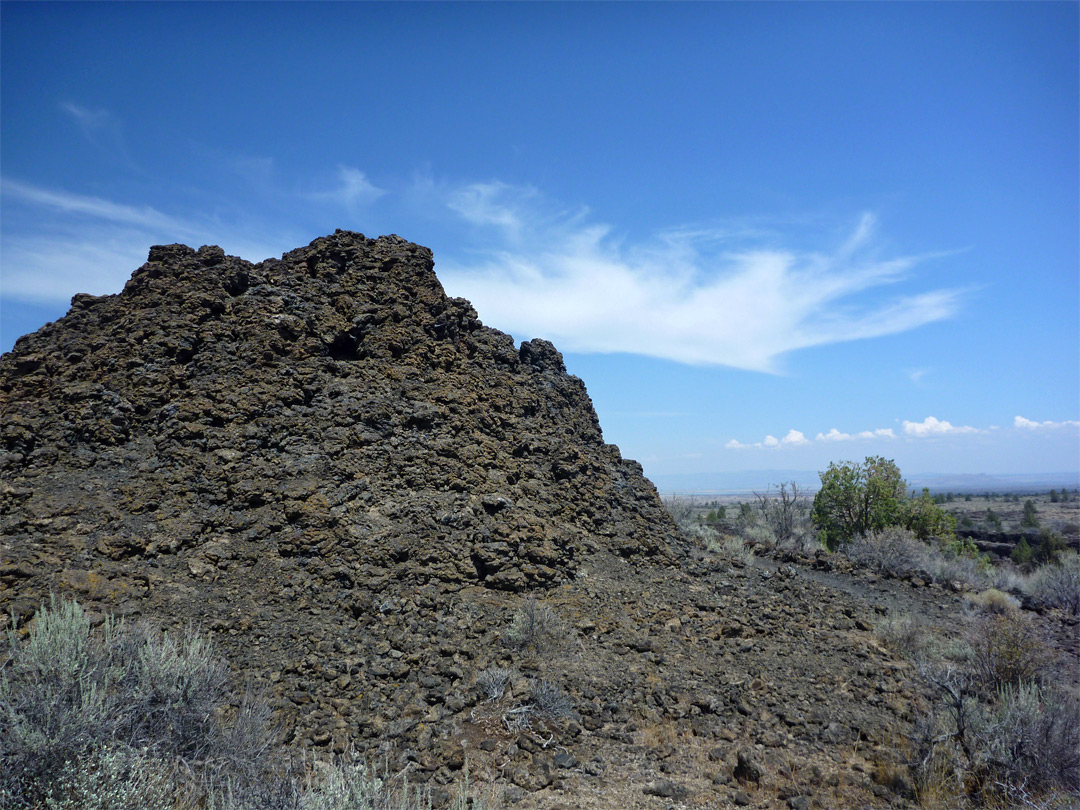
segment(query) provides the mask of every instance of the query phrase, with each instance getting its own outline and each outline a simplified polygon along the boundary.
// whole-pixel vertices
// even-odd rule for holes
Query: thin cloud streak
[[[76,103],[67,101],[60,104],[60,109],[73,120],[85,139],[106,158],[122,165],[126,168],[140,174],[141,170],[130,156],[126,143],[121,122],[107,109],[92,109]]]
[[[166,215],[149,206],[138,207],[117,203],[100,198],[63,191],[54,191],[3,177],[0,181],[0,194],[28,204],[46,207],[65,213],[81,215],[114,223],[177,233],[192,233],[193,229],[181,220]]]
[[[623,246],[605,225],[585,222],[581,214],[564,221],[543,213],[535,190],[492,183],[468,186],[449,194],[445,205],[474,226],[492,226],[504,236],[501,245],[477,262],[442,260],[439,272],[449,290],[469,298],[487,320],[521,336],[544,336],[570,352],[639,354],[694,365],[724,365],[748,370],[777,372],[780,356],[798,349],[894,334],[952,317],[959,310],[961,291],[947,288],[868,302],[867,296],[904,279],[928,255],[878,259],[874,243],[875,218],[866,213],[846,240],[830,254],[746,245],[746,239],[723,229],[686,228],[662,233],[645,244]]]
[[[6,203],[53,210],[65,215],[60,223],[49,228],[11,235],[5,234],[3,260],[3,293],[6,298],[38,303],[65,303],[77,292],[100,294],[119,292],[135,268],[145,262],[150,245],[182,241],[192,245],[220,244],[252,261],[281,254],[281,250],[269,246],[288,236],[222,239],[222,226],[212,221],[195,222],[163,213],[149,206],[137,207],[95,197],[48,189],[2,177],[0,185]]]
[[[1048,421],[1041,422],[1030,420],[1018,415],[1014,419],[1014,427],[1026,431],[1049,430],[1054,430],[1066,427],[1080,427],[1080,421],[1070,420],[1060,422]]]

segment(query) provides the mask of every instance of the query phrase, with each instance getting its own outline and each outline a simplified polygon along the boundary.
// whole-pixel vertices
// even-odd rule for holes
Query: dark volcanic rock
[[[393,236],[373,240],[340,230],[278,259],[251,265],[214,247],[156,246],[118,296],[75,296],[68,316],[22,339],[0,361],[2,516],[0,611],[27,616],[50,590],[73,593],[103,609],[194,622],[224,633],[238,667],[285,675],[293,703],[304,707],[320,695],[346,691],[354,667],[339,657],[305,665],[303,659],[323,623],[350,625],[390,614],[419,589],[431,596],[470,586],[517,591],[572,581],[583,557],[601,548],[631,560],[667,558],[676,528],[640,468],[605,442],[582,381],[567,374],[559,351],[542,339],[515,346],[511,336],[483,326],[468,301],[447,297],[434,274],[431,251]],[[397,658],[377,667],[392,677],[420,676],[427,662]]]
[[[333,565],[330,577],[350,586],[362,565],[381,568],[403,582],[482,583],[489,587],[515,590],[572,578],[582,554],[600,543],[628,556],[661,554],[674,528],[639,466],[605,443],[583,383],[566,373],[559,351],[543,340],[528,341],[517,351],[510,336],[482,326],[468,301],[447,298],[433,272],[431,252],[392,236],[374,240],[342,231],[255,266],[210,247],[157,246],[118,296],[76,296],[69,316],[22,339],[2,361],[4,479],[8,487],[4,534],[21,550],[42,542],[116,560],[177,556],[226,572],[244,558],[280,572],[284,561],[304,561],[305,570]]]

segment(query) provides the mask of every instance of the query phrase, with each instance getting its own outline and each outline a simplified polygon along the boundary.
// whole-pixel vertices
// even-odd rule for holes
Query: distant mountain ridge
[[[724,473],[699,473],[657,474],[649,476],[662,495],[684,494],[751,495],[756,492],[762,492],[783,482],[795,482],[801,489],[816,490],[820,482],[818,472],[807,470],[750,470]],[[1066,487],[1071,489],[1080,487],[1080,471],[1074,472],[1026,473],[1007,474],[919,473],[905,476],[909,486],[916,488],[928,487],[931,491],[989,491],[1004,492],[1043,491],[1048,489]]]

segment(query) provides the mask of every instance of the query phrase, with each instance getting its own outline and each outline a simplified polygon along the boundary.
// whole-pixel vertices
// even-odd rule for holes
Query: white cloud
[[[449,293],[470,298],[485,320],[522,338],[543,336],[570,352],[624,352],[701,365],[722,365],[758,371],[777,371],[780,356],[797,349],[894,333],[952,316],[959,306],[959,291],[937,290],[904,296],[883,294],[927,257],[880,257],[874,243],[875,217],[865,214],[833,250],[818,252],[786,246],[774,229],[737,223],[713,227],[684,226],[632,243],[591,218],[586,208],[569,211],[550,205],[537,189],[494,181],[453,186],[428,180],[420,189],[398,188],[407,206],[438,203],[442,212],[477,228],[485,250],[456,256],[439,253],[439,275]],[[4,200],[66,215],[53,232],[22,233],[5,238],[4,292],[35,300],[64,300],[88,287],[78,279],[100,279],[104,289],[119,289],[133,268],[132,255],[157,242],[220,243],[231,253],[242,247],[219,219],[175,217],[148,205],[140,206],[3,179]],[[295,196],[350,208],[367,205],[387,194],[357,168],[339,165],[331,188]],[[256,244],[257,252],[239,254],[254,261],[301,243],[284,243],[287,233],[270,233]],[[237,169],[269,182],[276,170],[268,157]],[[68,112],[92,125],[109,115],[72,106]]]
[[[769,448],[774,449],[804,445],[809,443],[804,434],[792,428],[781,440],[772,435],[767,435],[761,442],[749,443],[743,443],[731,438],[724,446],[728,449]]]
[[[911,422],[906,420],[902,422],[904,434],[917,438],[956,434],[969,434],[983,432],[973,427],[967,426],[954,426],[949,422],[930,416],[921,422]]]
[[[1080,421],[1070,420],[1061,422],[1047,421],[1039,422],[1027,419],[1021,416],[1016,416],[1014,420],[1014,427],[1020,429],[1026,430],[1057,429],[1064,427],[1073,427],[1080,426]]]
[[[872,431],[868,430],[862,431],[855,435],[860,439],[870,439],[874,438],[887,439],[895,439],[896,437],[892,428],[880,428]]]
[[[854,437],[848,433],[839,432],[835,427],[830,430],[828,434],[823,434],[819,432],[816,437],[816,441],[851,441]]]
[[[472,225],[495,226],[504,230],[511,237],[516,237],[532,214],[529,210],[530,203],[540,195],[534,187],[515,186],[497,181],[486,183],[474,183],[449,191],[446,205]]]
[[[587,213],[548,213],[537,190],[495,182],[446,191],[446,206],[470,224],[499,227],[506,239],[474,261],[442,255],[439,274],[450,293],[469,298],[485,320],[520,337],[543,336],[567,351],[593,353],[625,352],[701,365],[724,365],[756,371],[776,371],[779,356],[797,349],[902,332],[952,316],[958,309],[960,292],[946,289],[882,298],[880,288],[899,281],[925,257],[878,258],[873,241],[874,217],[864,214],[849,238],[828,254],[785,247],[763,233],[737,228],[683,228],[660,233],[640,245],[616,238],[608,225],[587,222]]]
[[[792,429],[785,436],[781,441],[781,444],[795,446],[804,445],[810,443],[802,432]]]
[[[839,442],[856,440],[879,439],[896,439],[894,431],[890,428],[881,428],[873,430],[865,430],[854,434],[841,432],[835,427],[825,434],[819,432],[815,438],[816,441],[835,442]]]

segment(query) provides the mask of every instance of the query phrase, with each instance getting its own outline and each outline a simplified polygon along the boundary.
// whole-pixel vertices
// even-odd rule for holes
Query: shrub
[[[533,683],[529,701],[536,715],[550,719],[560,719],[570,716],[573,711],[573,702],[556,683],[546,680],[542,680]]]
[[[956,518],[942,510],[934,501],[926,487],[919,496],[910,498],[904,503],[903,514],[901,518],[902,525],[911,530],[918,539],[925,540],[934,537],[948,539],[954,538],[956,525]]]
[[[1080,705],[1074,696],[1029,682],[1000,688],[985,702],[979,701],[975,681],[961,669],[922,662],[918,672],[935,690],[937,698],[918,719],[912,740],[914,756],[909,760],[922,804],[945,798],[947,806],[962,805],[965,796],[977,806],[998,807],[1003,799],[1007,806],[1044,807],[1073,806],[1070,800],[1058,805],[1054,799],[1064,794],[1080,795]],[[1036,805],[1034,798],[1047,802]]]
[[[1057,561],[1061,553],[1068,548],[1062,537],[1049,528],[1041,528],[1038,535],[1038,543],[1034,553],[1035,562],[1044,563],[1052,563]]]
[[[12,631],[9,654],[0,671],[0,807],[13,810],[383,810],[430,810],[429,798],[350,757],[325,767],[301,789],[292,763],[276,746],[267,702],[232,691],[227,672],[208,641],[189,629],[175,636],[155,634],[146,624],[130,628],[107,619],[99,634],[92,633],[89,621],[77,603],[54,599],[40,609],[26,641],[20,644]],[[467,779],[452,807],[466,810]],[[485,803],[472,798],[472,810],[483,810]]]
[[[396,788],[385,764],[381,775],[376,768],[352,757],[347,757],[324,769],[319,780],[310,780],[299,802],[299,810],[430,810],[431,804],[429,796],[417,789],[411,789],[407,781],[402,780],[400,786]]]
[[[1017,592],[1021,591],[1026,581],[1024,574],[1013,565],[1005,561],[993,567],[990,573],[990,586],[1005,592]]]
[[[764,526],[772,536],[770,542],[780,547],[805,550],[816,544],[816,535],[809,520],[809,510],[796,482],[780,483],[775,491],[771,489],[762,495],[757,495],[757,507],[754,524]]]
[[[695,541],[700,546],[706,547],[718,537],[718,533],[713,527],[700,524],[696,524],[689,527],[680,527],[683,534],[687,537]]]
[[[504,633],[503,640],[506,645],[516,649],[531,649],[536,653],[552,641],[558,627],[558,620],[554,612],[549,606],[539,603],[530,596],[514,615],[510,625]]]
[[[103,747],[89,750],[66,762],[51,776],[40,799],[43,810],[117,810],[121,808],[139,808],[143,810],[172,810],[174,806],[173,796],[178,792],[179,787],[171,775],[169,764],[153,756],[145,749]]]
[[[41,606],[28,641],[20,649],[12,632],[10,655],[0,685],[0,777],[32,782],[40,775],[61,772],[67,763],[75,760],[92,746],[107,743],[127,724],[126,707],[118,702],[109,688],[114,677],[109,654],[116,640],[116,629],[112,622],[105,622],[102,644],[92,644],[90,622],[76,602],[58,602],[54,599],[50,607]]]
[[[490,702],[496,701],[502,698],[509,683],[512,675],[512,671],[504,668],[487,668],[479,673],[476,680],[477,688],[486,700]]]
[[[743,566],[753,565],[754,553],[743,541],[740,537],[727,537],[722,541],[716,539],[709,542],[706,549],[712,553],[721,555]]]
[[[1019,608],[1019,602],[1013,597],[995,588],[991,588],[969,597],[969,601],[982,612],[999,614],[1011,613]]]
[[[906,658],[916,657],[925,652],[931,642],[925,627],[910,615],[890,615],[875,625],[874,632],[878,639],[884,644]]]
[[[1055,658],[1054,652],[1040,635],[1032,623],[1019,613],[1009,612],[980,616],[974,621],[966,637],[973,651],[973,672],[991,694],[1003,687],[1016,687],[1022,684],[1033,684],[1041,682]]]
[[[926,544],[916,539],[909,530],[898,527],[890,527],[873,532],[868,536],[855,538],[844,547],[844,553],[853,561],[879,572],[900,575],[916,571],[927,571],[932,567],[930,549]]]
[[[980,715],[975,726],[976,745],[981,763],[990,772],[990,790],[999,786],[1007,798],[1015,798],[1022,793],[1046,794],[1065,789],[1080,791],[1080,702],[1062,692],[1030,684],[1020,684],[1014,687],[1003,687],[998,693],[994,704]]]
[[[1031,580],[1028,589],[1034,599],[1046,605],[1060,608],[1074,615],[1080,615],[1080,556],[1075,552],[1069,552],[1061,555],[1057,564],[1046,565],[1036,571]]]
[[[664,502],[665,507],[680,529],[687,530],[698,524],[697,513],[691,501],[684,498],[675,497],[671,497]]]
[[[1027,565],[1031,563],[1034,557],[1034,552],[1030,545],[1024,537],[1021,538],[1010,554],[1011,559],[1018,565]]]
[[[248,695],[234,712],[224,711],[234,699],[227,672],[208,642],[190,630],[174,636],[156,634],[145,624],[132,627],[106,620],[100,633],[92,634],[89,620],[76,602],[55,599],[40,608],[26,642],[20,645],[12,633],[10,654],[0,679],[0,788],[27,805],[64,806],[61,802],[92,788],[95,780],[115,791],[144,791],[146,807],[153,806],[151,792],[162,785],[145,781],[148,768],[141,766],[150,751],[164,763],[179,761],[190,774],[197,771],[201,780],[228,779],[244,784],[264,777],[269,761],[264,758],[274,741],[268,706]]]
[[[743,527],[740,532],[741,537],[744,544],[752,546],[756,545],[769,546],[776,544],[777,539],[775,534],[770,527],[759,522],[753,522]]]

